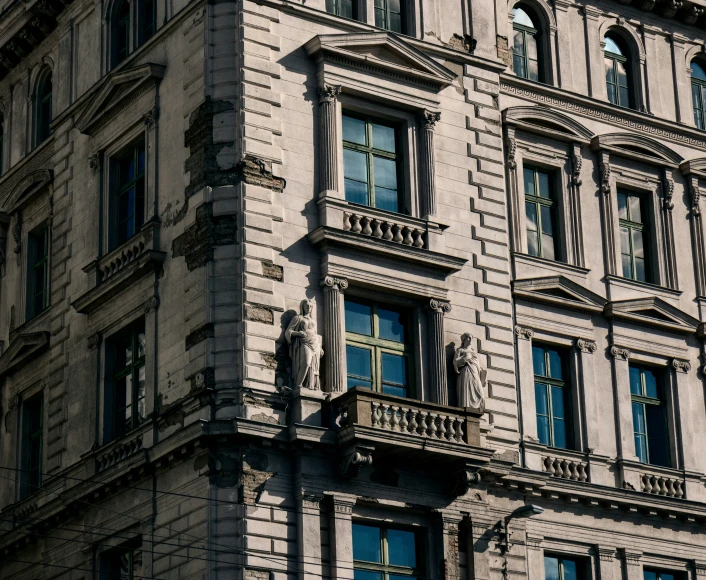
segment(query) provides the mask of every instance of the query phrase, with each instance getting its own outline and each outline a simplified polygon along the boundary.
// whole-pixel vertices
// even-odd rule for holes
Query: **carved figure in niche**
[[[289,345],[289,351],[292,363],[292,371],[294,388],[304,388],[320,390],[320,360],[324,354],[322,347],[322,338],[317,333],[316,321],[314,312],[316,304],[311,300],[304,299],[300,305],[300,314],[292,319],[285,333],[285,337]]]
[[[454,367],[458,375],[457,380],[457,398],[459,407],[471,407],[484,410],[485,400],[483,388],[486,380],[486,370],[481,368],[477,353],[472,345],[473,337],[470,333],[464,333],[461,338],[461,346],[454,352]]]

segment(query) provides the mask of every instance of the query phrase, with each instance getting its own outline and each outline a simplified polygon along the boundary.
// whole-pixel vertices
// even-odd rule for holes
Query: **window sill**
[[[686,499],[686,474],[684,470],[647,464],[634,460],[621,458],[617,462],[622,478],[624,488],[653,495],[658,495],[678,499]]]
[[[156,221],[152,221],[145,224],[140,232],[121,246],[113,250],[104,256],[88,264],[83,270],[89,277],[89,290],[71,303],[73,307],[77,312],[84,314],[90,314],[129,287],[142,277],[160,268],[166,257],[166,253],[154,249],[156,234],[160,224]]]
[[[116,438],[109,442],[94,448],[89,452],[82,455],[82,459],[95,458],[95,472],[99,473],[137,454],[143,450],[143,437],[145,433],[153,428],[152,421],[144,421],[141,425]]]
[[[522,444],[527,454],[533,456],[527,463],[532,463],[531,467],[546,473],[555,478],[583,482],[590,482],[589,455],[580,451],[551,447],[537,442],[525,440]]]

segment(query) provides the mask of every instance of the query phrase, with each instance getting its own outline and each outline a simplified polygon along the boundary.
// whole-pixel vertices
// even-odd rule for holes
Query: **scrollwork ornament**
[[[696,6],[692,6],[690,10],[687,13],[683,20],[687,24],[692,25],[696,22],[703,12],[703,8]]]
[[[335,288],[341,291],[345,291],[348,287],[348,283],[347,279],[330,276],[323,276],[320,281],[320,285],[325,288]]]
[[[673,18],[677,12],[682,7],[683,3],[681,0],[669,0],[666,4],[662,15],[666,18]]]
[[[630,357],[631,353],[628,349],[615,346],[610,347],[610,353],[614,358],[623,360],[627,361]]]
[[[577,341],[577,347],[582,353],[591,354],[595,353],[597,350],[597,344],[593,341],[585,339],[579,338]]]
[[[574,153],[571,158],[572,170],[572,175],[571,179],[574,186],[578,187],[582,185],[582,181],[580,176],[582,167],[582,155],[579,153]]]
[[[423,115],[423,122],[425,130],[434,130],[436,123],[440,120],[440,116],[441,116],[440,112],[435,112],[424,110]]]
[[[691,209],[693,216],[700,216],[700,189],[698,184],[691,183],[689,187]]]
[[[435,312],[445,314],[449,313],[451,311],[451,307],[450,303],[443,301],[435,299],[430,299],[429,304],[429,309]]]
[[[523,327],[517,324],[514,329],[515,334],[518,338],[526,340],[531,340],[533,336],[534,332],[531,328]]]
[[[516,147],[517,149],[516,139],[508,136],[505,140],[506,148],[506,162],[508,167],[513,171],[516,167]]]
[[[601,179],[601,191],[607,195],[611,193],[611,187],[610,183],[611,171],[609,162],[601,160],[599,167],[600,167]]]
[[[319,89],[319,103],[322,104],[326,103],[331,104],[335,102],[341,93],[341,88],[340,86],[324,84],[324,86]]]
[[[677,372],[683,373],[687,373],[691,371],[691,363],[688,361],[677,359],[672,359],[672,368]]]
[[[663,204],[665,210],[670,211],[674,208],[673,197],[674,188],[674,184],[673,180],[666,176],[663,182],[663,191],[664,195]]]

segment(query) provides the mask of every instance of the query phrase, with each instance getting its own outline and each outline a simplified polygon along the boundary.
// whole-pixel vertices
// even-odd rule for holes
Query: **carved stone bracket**
[[[518,325],[516,325],[514,330],[515,334],[519,339],[530,340],[532,339],[534,333],[532,329]]]
[[[422,117],[424,129],[430,130],[434,130],[436,123],[440,120],[440,116],[441,116],[440,112],[436,112],[425,110],[423,112],[423,119]]]
[[[579,338],[576,343],[577,348],[583,353],[590,354],[594,354],[597,350],[597,346],[596,342],[590,340]]]
[[[571,156],[572,174],[571,180],[573,185],[577,187],[582,186],[582,181],[580,176],[582,167],[582,160],[581,149],[579,144],[574,144],[573,152]]]
[[[460,497],[466,494],[474,485],[478,485],[482,479],[479,468],[475,467],[469,467],[458,472],[451,480],[450,493],[455,497]]]
[[[689,190],[691,210],[693,216],[700,216],[700,189],[698,183],[698,179],[692,179],[689,185]]]
[[[14,253],[19,255],[21,251],[22,220],[22,214],[21,210],[18,210],[15,215],[15,221],[14,225],[12,229],[12,233],[15,244]]]
[[[144,304],[144,314],[148,314],[151,312],[156,310],[159,306],[159,298],[155,296],[148,298]]]
[[[159,116],[159,110],[155,107],[143,114],[143,121],[148,130],[153,128]]]
[[[663,206],[665,210],[670,211],[674,208],[673,198],[674,186],[674,181],[665,173],[662,185],[663,189]]]
[[[599,167],[601,176],[601,191],[607,195],[611,193],[611,186],[610,182],[611,174],[611,170],[609,160],[609,156],[605,154],[601,156]]]
[[[630,357],[631,353],[628,349],[615,346],[610,347],[610,353],[614,358],[623,360],[627,361]]]
[[[87,344],[88,342],[88,348],[91,350],[95,350],[101,343],[102,338],[100,333],[96,333],[88,337]]]
[[[688,361],[677,359],[673,359],[671,364],[673,369],[677,372],[683,373],[687,373],[691,371],[691,363]]]
[[[96,153],[90,156],[89,157],[89,166],[94,173],[96,173],[100,168],[100,153]]]
[[[625,562],[629,565],[635,565],[635,566],[639,565],[642,555],[641,553],[629,552],[625,550],[622,555]]]
[[[346,478],[355,478],[359,473],[361,468],[365,466],[371,466],[373,463],[373,455],[374,447],[365,445],[355,445],[344,452],[339,467],[339,471],[340,475]]]
[[[598,548],[598,554],[600,561],[607,562],[612,562],[616,555],[616,550],[611,548]]]
[[[506,161],[507,167],[511,170],[516,169],[516,155],[517,145],[515,135],[515,127],[507,124],[505,133]]]

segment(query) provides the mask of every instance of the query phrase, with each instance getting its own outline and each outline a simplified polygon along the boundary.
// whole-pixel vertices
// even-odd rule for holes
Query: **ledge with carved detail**
[[[647,464],[624,458],[619,458],[616,463],[619,470],[623,488],[633,490],[651,495],[677,499],[688,499],[696,501],[706,502],[706,491],[703,486],[706,480],[703,474],[682,469],[678,469]]]
[[[447,227],[439,223],[324,196],[318,199],[320,227],[309,234],[309,239],[314,245],[329,246],[333,245],[346,247],[358,251],[370,252],[397,260],[404,260],[423,267],[450,272],[459,271],[467,260],[446,254],[443,232]]]
[[[527,467],[549,474],[553,478],[581,482],[591,481],[588,454],[578,451],[550,447],[529,441],[524,441],[522,444],[525,450]]]
[[[166,252],[154,250],[159,223],[154,220],[145,224],[139,233],[134,236],[124,244],[86,266],[83,270],[89,275],[89,290],[71,303],[78,313],[89,314],[149,273],[159,269],[166,258]]]

